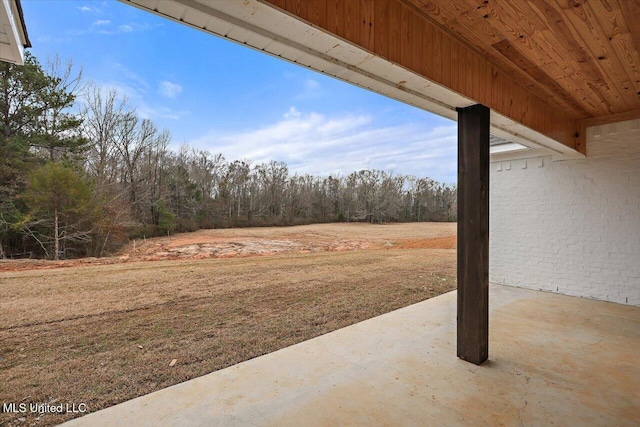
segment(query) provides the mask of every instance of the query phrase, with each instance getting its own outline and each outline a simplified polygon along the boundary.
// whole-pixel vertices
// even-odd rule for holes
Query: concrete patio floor
[[[67,426],[101,426],[124,425],[147,426],[326,426],[333,425],[542,426],[555,425],[640,426],[640,308],[503,286],[490,285],[490,360],[480,367],[456,358],[456,293],[452,292],[363,322],[281,350],[68,422]]]

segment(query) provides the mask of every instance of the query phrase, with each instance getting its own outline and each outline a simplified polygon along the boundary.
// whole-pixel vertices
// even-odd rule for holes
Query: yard
[[[32,261],[2,261],[0,267],[0,403],[86,405],[89,413],[234,364],[455,289],[455,224],[416,223],[387,225],[351,224],[329,224],[283,228],[211,230],[137,242],[114,258],[54,262]],[[26,413],[0,413],[0,425],[55,425],[79,414],[30,413],[28,405]]]

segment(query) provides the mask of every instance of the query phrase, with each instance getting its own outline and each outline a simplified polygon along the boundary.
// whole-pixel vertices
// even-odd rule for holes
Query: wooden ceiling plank
[[[465,12],[466,9],[461,7],[461,4],[454,2],[443,2],[441,5],[439,2],[435,2],[431,0],[408,0],[422,13],[428,16],[432,20],[444,26],[448,21],[456,20],[461,13]]]
[[[297,15],[303,17],[307,20],[307,15],[306,11],[307,7],[307,2],[300,0],[285,0],[285,9],[291,10]]]
[[[306,7],[307,14],[306,19],[314,22],[318,22],[320,26],[327,27],[327,12],[326,7],[324,3],[318,0],[307,0],[307,9]]]
[[[461,91],[463,93],[475,94],[479,87],[478,81],[481,77],[478,75],[474,75],[472,79],[462,79],[464,84]],[[474,69],[476,55],[464,55],[464,63],[459,65],[468,69]]]
[[[514,4],[492,1],[477,9],[477,13],[483,16],[496,29],[531,61],[539,65],[543,64],[550,68],[555,68],[560,72],[559,58],[566,58],[568,52],[558,51],[559,46],[552,40],[548,42],[543,36],[549,27],[539,18],[533,19],[537,14],[528,6],[527,2],[518,2]],[[470,2],[477,2],[482,0],[466,0]],[[550,55],[557,51],[556,57]]]
[[[549,89],[540,84],[530,76],[500,55],[482,39],[485,33],[478,34],[459,22],[475,14],[477,20],[477,11],[468,4],[450,0],[402,0],[410,4],[423,16],[430,21],[447,29],[449,34],[466,45],[470,45],[480,58],[485,58],[495,64],[502,73],[495,73],[488,69],[487,74],[496,84],[504,87],[505,93],[511,94],[507,106],[510,115],[519,117],[526,121],[537,115],[532,112],[539,108],[557,108],[571,118],[580,118],[585,117],[584,111],[578,112]],[[550,120],[545,120],[543,127],[548,128],[551,133],[557,132],[557,138],[566,138],[560,135],[566,131]],[[484,94],[492,102],[503,103],[507,101],[502,94],[494,93],[492,89],[491,94]],[[483,96],[472,83],[472,95],[468,95],[480,102]],[[437,19],[428,15],[428,11],[439,11]],[[597,111],[593,106],[601,103],[597,99],[588,106],[593,110]],[[535,107],[530,108],[522,107],[528,104],[530,98]],[[499,33],[494,29],[490,30],[497,38]],[[481,40],[474,44],[470,39]],[[504,72],[508,74],[510,79],[505,79]],[[460,85],[467,84],[461,81],[457,81]],[[535,85],[533,91],[529,84]],[[454,19],[454,14],[458,14],[458,18]],[[442,78],[446,75],[441,70]],[[517,103],[515,96],[521,101]],[[520,89],[515,91],[515,85]],[[588,111],[587,116],[593,115]],[[530,92],[536,95],[531,97]],[[447,79],[447,83],[453,83]]]
[[[344,6],[345,14],[344,18],[345,28],[345,37],[350,40],[353,40],[357,43],[361,45],[359,30],[360,27],[359,22],[360,12],[359,8],[360,4],[359,1],[351,1],[347,2],[344,2]]]
[[[589,9],[578,3],[570,5],[564,0],[556,0],[557,4],[561,7],[568,21],[571,30],[575,31],[577,39],[581,40],[591,56],[598,59],[596,63],[605,77],[605,83],[608,89],[618,94],[621,100],[615,104],[618,110],[640,108],[640,99],[636,94],[635,87],[603,31],[596,18],[590,13]],[[619,84],[611,84],[612,81]]]
[[[583,104],[583,110],[587,110],[590,115],[608,114],[611,103],[602,104],[603,94],[592,94],[591,89],[579,75],[586,72],[580,64],[576,63],[571,64],[574,72],[569,77],[561,67],[570,55],[565,46],[556,41],[556,37],[541,18],[531,20],[542,27],[534,27],[532,23],[528,21],[529,17],[537,12],[529,7],[527,2],[517,2],[507,9],[509,3],[491,1],[473,9],[500,33],[505,35],[508,40],[512,41],[513,46],[530,61],[544,66],[546,74],[550,75],[559,84],[578,102]],[[465,0],[474,4],[478,4],[478,0]],[[581,102],[583,98],[591,99],[591,102]],[[519,9],[514,9],[516,4]]]
[[[484,3],[471,2],[467,3],[445,1],[437,3],[431,0],[408,0],[424,17],[446,28],[459,39],[474,47],[480,55],[486,57],[496,65],[514,76],[518,84],[530,91],[550,104],[567,111],[572,118],[580,118],[585,117],[585,110],[579,111],[574,109],[576,102],[567,103],[563,97],[559,96],[555,88],[546,87],[494,50],[491,44],[504,40],[504,36],[495,29],[475,10]],[[596,109],[593,114],[600,113]],[[599,102],[593,102],[595,106]]]
[[[411,53],[412,55],[411,61],[414,67],[419,73],[424,74],[426,70],[425,71],[424,64],[422,58],[424,54],[424,32],[422,28],[420,20],[418,16],[413,13],[410,17],[410,38],[412,42],[417,48],[413,49]]]
[[[555,63],[559,64],[566,63],[573,67],[575,75],[571,76],[573,81],[584,91],[584,96],[591,99],[592,104],[595,100],[598,110],[593,112],[594,115],[613,114],[622,100],[619,93],[611,88],[609,82],[598,67],[594,59],[580,42],[574,36],[562,10],[556,5],[548,3],[544,0],[533,0],[529,3],[549,26],[542,32],[542,36],[535,39],[540,43],[546,53],[555,57]],[[573,58],[573,61],[567,62],[567,58]]]
[[[537,81],[555,92],[557,96],[561,97],[563,101],[573,109],[579,112],[584,118],[591,114],[586,110],[554,79],[549,76],[540,68],[523,55],[507,40],[503,40],[502,42],[494,44],[493,47],[505,57]]]
[[[401,63],[401,37],[399,25],[391,25],[391,22],[400,22],[402,14],[402,10],[405,6],[398,2],[391,2],[389,6],[389,25],[386,27],[389,34],[389,58],[392,62]]]
[[[572,110],[571,106],[562,101],[554,92],[541,85],[535,80],[500,55],[492,49],[490,44],[503,40],[504,36],[500,34],[477,15],[474,8],[478,5],[474,3],[469,4],[456,1],[452,2],[448,1],[438,2],[431,0],[406,0],[406,2],[412,4],[421,14],[431,21],[446,28],[455,36],[466,44],[474,47],[478,54],[488,58],[497,65],[515,76],[518,83],[523,87],[534,92],[538,96],[550,103],[564,110]],[[583,117],[583,115],[575,112],[570,112],[571,117]]]
[[[482,40],[487,45],[491,45],[494,43],[499,42],[505,39],[505,37],[494,29],[488,22],[473,11],[465,11],[459,16],[457,20],[450,22],[449,28],[453,28],[452,25],[459,24],[464,26],[467,34],[473,34]]]
[[[496,20],[500,25],[500,33],[504,35],[506,39],[517,39],[522,34],[532,35],[534,31],[533,23],[525,19],[521,11],[508,6],[510,5],[492,1],[485,2],[481,0],[464,0],[471,8],[474,13],[481,18],[491,23],[490,25],[495,26]]]
[[[602,77],[597,84],[594,82],[592,74],[589,73],[575,61],[568,61],[575,66],[563,70],[561,76],[556,77],[561,84],[564,82],[566,87],[574,91],[577,99],[589,99],[596,110],[591,110],[594,115],[598,115],[611,114],[615,112],[616,108],[626,104],[623,99],[615,84],[606,78],[600,69],[599,73]],[[584,106],[586,107],[586,100]]]
[[[550,75],[556,83],[572,94],[577,101],[582,101],[584,109],[588,110],[591,114],[601,114],[610,112],[612,105],[602,93],[590,93],[593,89],[588,87],[585,82],[584,73],[588,74],[587,78],[601,78],[599,71],[594,71],[578,61],[566,61],[570,57],[576,57],[580,59],[585,56],[583,52],[575,53],[570,51],[578,44],[574,42],[559,43],[557,32],[548,25],[548,7],[544,4],[546,15],[541,13],[539,8],[533,8],[529,2],[518,2],[506,3],[500,2],[496,8],[505,16],[509,16],[515,21],[527,20],[536,23],[536,25],[530,25],[528,30],[524,30],[518,38],[529,42],[514,44],[518,48],[526,48],[527,50],[522,49],[534,62],[544,68],[546,74]],[[557,10],[550,13],[557,18]],[[533,15],[539,16],[534,20]],[[520,8],[514,12],[515,7]],[[561,29],[566,33],[566,28]],[[606,102],[602,102],[604,98]]]
[[[583,120],[582,122],[586,128],[587,127],[608,124],[615,123],[632,120],[640,119],[640,109],[617,114],[606,116],[595,117]]]
[[[451,66],[450,58],[453,39],[448,34],[443,34],[441,41],[441,52],[439,64],[439,80],[445,87],[453,88],[452,75],[451,75],[454,70]]]
[[[345,15],[346,35],[348,39],[356,40],[357,44],[369,51],[373,51],[373,0],[356,0],[345,2]]]
[[[389,5],[386,1],[377,5],[374,4],[374,21],[375,25],[373,30],[374,34],[374,50],[382,57],[388,59],[389,57],[389,44],[388,33],[386,30],[389,20]]]
[[[455,71],[458,67],[464,67],[464,57],[465,55],[463,51],[467,48],[452,38],[452,49],[451,53],[450,58],[452,74],[452,87],[458,88],[459,93],[471,93],[469,92],[464,92],[468,84],[468,80],[465,76],[460,73]],[[471,79],[477,78],[474,74]]]
[[[271,0],[271,3],[281,9],[286,10],[286,0]]]
[[[613,2],[609,0],[592,0],[583,4],[583,7],[590,9],[598,20],[608,38],[616,35],[628,32],[628,27],[620,7],[616,7],[618,2]],[[635,1],[633,0],[624,0],[627,1]]]
[[[633,15],[627,16],[623,13],[623,9],[617,1],[613,0],[594,0],[584,4],[585,6],[596,18],[617,54],[622,63],[627,66],[630,71],[630,76],[635,84],[640,83],[640,54],[629,25],[632,21],[637,26],[640,19],[640,15]],[[638,3],[638,0],[624,0],[623,3]],[[627,4],[627,8],[633,11],[639,7],[633,8]]]
[[[410,21],[412,13],[411,14],[411,9],[403,5],[401,10],[400,29],[400,38],[401,42],[400,45],[401,49],[400,56],[400,62],[410,68],[415,69],[414,67],[413,60],[414,56],[412,51],[420,49],[420,47],[413,44],[411,32],[411,25]]]
[[[326,1],[326,16],[328,17],[327,22],[327,29],[333,33],[342,34],[345,26],[344,20],[345,16],[344,10],[345,3],[339,0],[332,1]]]
[[[565,20],[562,11],[556,5],[545,0],[530,0],[530,5],[544,23],[544,28],[551,30],[554,35],[554,42],[563,48],[575,61],[588,67],[592,66],[591,74],[595,81],[603,79],[598,70],[595,70],[595,65],[589,61],[590,57],[583,47],[575,38]]]
[[[374,51],[374,30],[373,32],[375,18],[374,15],[374,8],[373,4],[374,0],[360,0],[360,9],[362,13],[363,19],[361,27],[361,39],[366,49],[370,51]]]
[[[640,100],[640,54],[637,48],[628,22],[636,22],[640,19],[640,15],[634,16],[625,16],[622,8],[618,2],[613,0],[600,0],[591,2],[585,4],[586,8],[600,25],[618,59],[623,65],[628,75],[636,95]],[[632,1],[625,0],[621,3],[632,3]]]
[[[637,95],[640,95],[640,53],[635,49],[635,45],[630,34],[626,33],[613,37],[612,44],[619,60],[626,65],[626,69],[629,70],[629,74],[633,85]]]
[[[422,54],[421,63],[421,67],[423,71],[423,75],[427,75],[429,70],[434,68],[434,50],[438,45],[438,43],[435,43],[435,33],[439,32],[430,26],[422,26],[422,38],[423,42],[421,50]]]
[[[515,58],[507,55],[496,48],[501,46],[505,43],[510,43],[503,39],[503,40],[488,47],[489,50],[483,51],[484,55],[491,59],[493,63],[512,75],[520,85],[531,91],[538,96],[551,104],[563,109],[572,110],[571,114],[577,118],[590,114],[562,87],[555,84],[547,85],[547,79],[541,79],[539,74],[531,68],[522,68],[515,62]],[[473,36],[469,36],[468,39],[473,42]],[[530,60],[526,59],[528,64],[533,64]],[[519,52],[517,57],[523,57]]]
[[[573,118],[606,115],[637,108],[640,104],[640,56],[636,45],[640,43],[640,19],[625,19],[625,15],[639,16],[640,12],[640,0],[541,0],[521,1],[473,0],[402,0],[405,7],[418,10],[422,16],[446,29],[447,33],[512,76],[515,83],[532,92],[547,103],[559,107]],[[457,81],[458,75],[452,75],[452,61],[458,60],[457,45],[436,35],[440,40],[436,47],[432,47],[430,31],[420,30],[410,18],[408,24],[390,29],[386,36],[373,24],[373,32],[367,32],[366,25],[355,25],[361,32],[358,37],[347,37],[395,62],[407,64],[418,71],[428,70],[435,80],[466,88],[473,93],[479,92],[472,82]],[[360,9],[368,10],[370,1],[375,5],[372,20],[382,19],[377,15],[389,13],[387,5],[396,3],[388,1],[359,0]],[[300,0],[276,0],[288,4],[288,9],[304,11]],[[417,50],[408,51],[403,41],[410,39],[419,46]],[[341,8],[340,3],[351,3],[338,0],[328,0],[334,10]],[[449,46],[454,51],[448,56],[436,50]],[[412,16],[402,7],[395,7],[400,16]],[[335,23],[331,32],[342,33],[335,28],[346,24]],[[307,11],[317,0],[308,0]],[[506,39],[510,44],[500,43]]]
[[[636,51],[640,51],[640,2],[634,1],[620,0],[618,3],[629,29],[634,46]]]
[[[540,48],[537,41],[544,28],[542,21],[538,18],[531,18],[536,14],[530,9],[525,9],[526,2],[517,2],[517,9],[510,7],[507,3],[491,1],[486,3],[482,0],[466,0],[467,4],[474,6],[472,9],[475,14],[497,30],[495,31],[503,35],[532,63],[544,64],[547,74],[551,73],[551,77],[555,79],[565,75],[560,65],[567,54],[557,54],[555,59],[547,55],[555,49],[554,45],[550,44],[544,48]],[[585,86],[583,90],[586,92],[589,89]],[[554,88],[549,88],[552,92]]]
[[[610,102],[609,98],[605,97],[604,92],[606,92],[606,88],[602,86],[587,80],[588,85],[594,94],[595,94],[599,97],[601,104],[605,107],[608,114],[614,114],[618,112],[614,106]]]

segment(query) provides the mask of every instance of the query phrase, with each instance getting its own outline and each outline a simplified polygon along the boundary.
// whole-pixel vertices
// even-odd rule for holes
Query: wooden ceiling
[[[354,45],[469,99],[487,106],[497,113],[581,153],[586,153],[586,128],[593,125],[640,118],[640,0],[258,0]]]
[[[571,118],[582,119],[628,113],[640,112],[640,0],[401,0],[406,4],[505,71],[519,83],[550,104],[556,106]]]

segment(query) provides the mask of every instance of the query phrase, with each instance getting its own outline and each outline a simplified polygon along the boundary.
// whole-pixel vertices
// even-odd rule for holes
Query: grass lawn
[[[0,272],[0,403],[86,404],[90,412],[241,362],[454,289],[456,249],[417,249],[405,238],[397,250],[369,249],[334,252],[311,252],[249,257],[165,260],[63,268]],[[54,425],[78,415],[70,414],[27,414],[0,413],[0,425]]]

